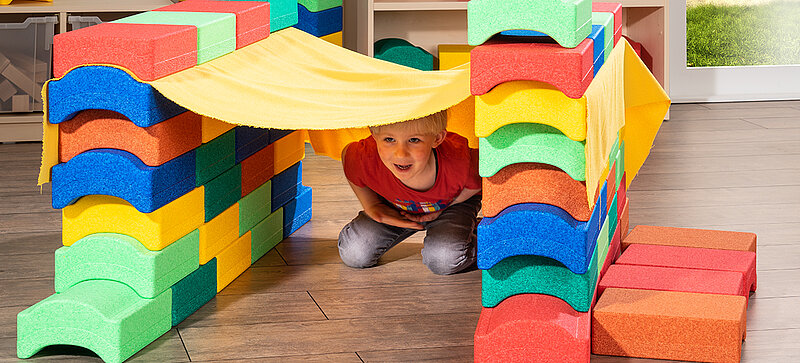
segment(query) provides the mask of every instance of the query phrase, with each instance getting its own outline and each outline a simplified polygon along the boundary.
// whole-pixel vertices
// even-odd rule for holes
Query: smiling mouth
[[[395,167],[400,170],[408,170],[413,165],[411,164],[402,165],[398,164],[394,164]]]

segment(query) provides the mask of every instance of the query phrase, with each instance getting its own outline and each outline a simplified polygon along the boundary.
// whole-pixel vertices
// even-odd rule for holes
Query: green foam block
[[[603,267],[609,251],[610,246],[610,242],[613,236],[613,233],[610,233],[609,224],[609,220],[608,217],[602,226],[598,235],[598,241],[597,248],[600,250],[597,252],[598,262],[596,268],[597,275],[598,277]]]
[[[208,222],[230,207],[240,199],[241,195],[241,164],[237,164],[212,180],[205,184],[204,189],[205,222]]]
[[[608,160],[608,170],[610,171],[612,168],[616,160],[617,154],[619,151],[619,142],[620,142],[619,138],[617,138],[612,146],[611,150],[609,151]]]
[[[239,200],[240,215],[239,224],[239,236],[242,236],[270,214],[271,208],[271,181],[267,181],[243,198]]]
[[[275,32],[282,29],[296,25],[299,19],[298,12],[298,0],[269,0],[270,6],[270,31]],[[263,2],[268,0],[222,0],[225,1],[259,1]]]
[[[344,5],[342,0],[299,0],[298,3],[302,5],[311,12],[317,12]]]
[[[625,144],[623,140],[620,144],[620,149],[616,159],[617,167],[616,171],[617,175],[617,184],[618,182],[617,190],[619,190],[622,179],[623,174],[625,171],[625,156],[624,158],[625,150]]]
[[[280,242],[283,238],[283,208],[279,208],[252,228],[251,237],[251,264],[254,263]]]
[[[55,254],[55,292],[60,293],[81,282],[88,280],[110,280],[122,283],[130,287],[139,295],[145,298],[155,298],[194,270],[199,266],[199,231],[195,230],[159,251],[150,251],[137,240],[129,236],[115,233],[99,233],[86,236],[68,247],[60,247]]]
[[[171,326],[176,326],[186,318],[216,296],[217,290],[217,261],[215,257],[172,286]]]
[[[607,215],[606,222],[608,225],[608,231],[614,231],[618,222],[619,222],[618,217],[618,193],[614,195],[614,196],[612,201],[609,206],[608,217]]]
[[[385,38],[374,43],[374,58],[386,61],[425,71],[429,71],[433,70],[433,55],[422,48],[415,46],[404,39],[394,38]]]
[[[603,25],[605,30],[604,31],[604,62],[608,59],[614,45],[613,41],[614,39],[614,14],[605,12],[592,12],[592,25]]]
[[[558,167],[575,180],[582,181],[586,180],[585,171],[585,142],[571,140],[560,131],[549,125],[530,123],[517,123],[504,126],[497,130],[487,137],[479,139],[479,174],[483,177],[490,177],[504,167],[515,163],[530,162],[544,163]]]
[[[227,13],[187,12],[157,11],[149,11],[130,16],[114,21],[118,23],[153,24],[187,25],[196,26],[198,35],[197,44],[198,50],[196,63],[201,64],[233,51],[236,46],[236,19],[235,14]]]
[[[540,31],[548,35],[562,46],[568,48],[574,48],[590,35],[592,22],[592,1],[588,0],[471,0],[468,4],[468,45],[480,45],[494,35],[503,31],[520,29]]]
[[[171,326],[171,289],[152,299],[142,298],[132,289],[126,285],[118,282],[106,280],[89,280],[75,285],[63,292],[52,295],[18,314],[17,319],[17,357],[28,358],[46,346],[55,345],[72,345],[87,348],[95,353],[106,362],[122,362],[168,331]]]
[[[197,187],[205,184],[232,167],[236,164],[235,153],[236,148],[235,143],[235,129],[232,129],[227,132],[202,145],[196,149],[196,174],[195,183]]]

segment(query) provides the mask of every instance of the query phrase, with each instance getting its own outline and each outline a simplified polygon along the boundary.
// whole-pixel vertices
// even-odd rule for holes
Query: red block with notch
[[[539,81],[553,85],[569,97],[576,99],[582,97],[586,89],[593,79],[593,41],[587,38],[574,48],[565,48],[555,43],[510,43],[501,39],[489,41],[471,50],[471,94],[476,95],[481,95],[489,92],[492,88],[501,83],[518,80],[526,80]]]
[[[592,12],[602,12],[613,13],[614,19],[614,44],[615,46],[621,37],[622,23],[622,4],[620,3],[592,2]]]
[[[617,288],[685,292],[730,295],[749,296],[749,286],[745,288],[744,276],[741,272],[661,267],[634,265],[615,264],[610,266],[598,284],[599,296],[601,296],[606,288]]]
[[[56,78],[62,77],[71,69],[78,66],[90,64],[109,64],[123,67],[131,71],[141,80],[151,81],[197,65],[197,28],[193,26],[179,25],[130,24],[114,23],[103,23],[61,34],[54,36],[53,53],[53,73]]]
[[[242,180],[241,197],[245,196],[265,183],[274,176],[274,144],[270,144],[265,147],[254,154],[248,157],[241,162],[242,174]]]
[[[232,13],[236,15],[236,49],[243,47],[268,37],[270,33],[270,8],[268,2],[252,1],[222,1],[200,0],[188,0],[177,3],[153,10],[156,11],[204,12],[225,13]]]

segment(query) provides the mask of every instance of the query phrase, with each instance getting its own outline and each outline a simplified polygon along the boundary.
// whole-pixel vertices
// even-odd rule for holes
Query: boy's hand
[[[398,227],[421,230],[423,229],[422,225],[406,217],[406,213],[401,214],[397,209],[382,203],[377,203],[365,209],[365,212],[369,217],[378,222]]]
[[[401,211],[402,216],[409,220],[420,223],[429,222],[434,220],[439,217],[443,210],[433,212],[424,214],[411,214],[404,211]]]

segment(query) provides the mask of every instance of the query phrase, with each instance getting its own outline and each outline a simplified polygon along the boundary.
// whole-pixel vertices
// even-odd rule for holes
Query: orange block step
[[[756,252],[756,234],[753,233],[685,228],[637,225],[623,241],[622,246],[623,251],[629,246],[633,244],[663,245],[717,249],[747,251]]]
[[[597,288],[600,297],[607,288],[622,288],[667,291],[676,291],[715,294],[736,295],[748,297],[749,287],[744,287],[744,275],[739,272],[692,269],[665,267],[615,264],[610,266],[598,284]]]

